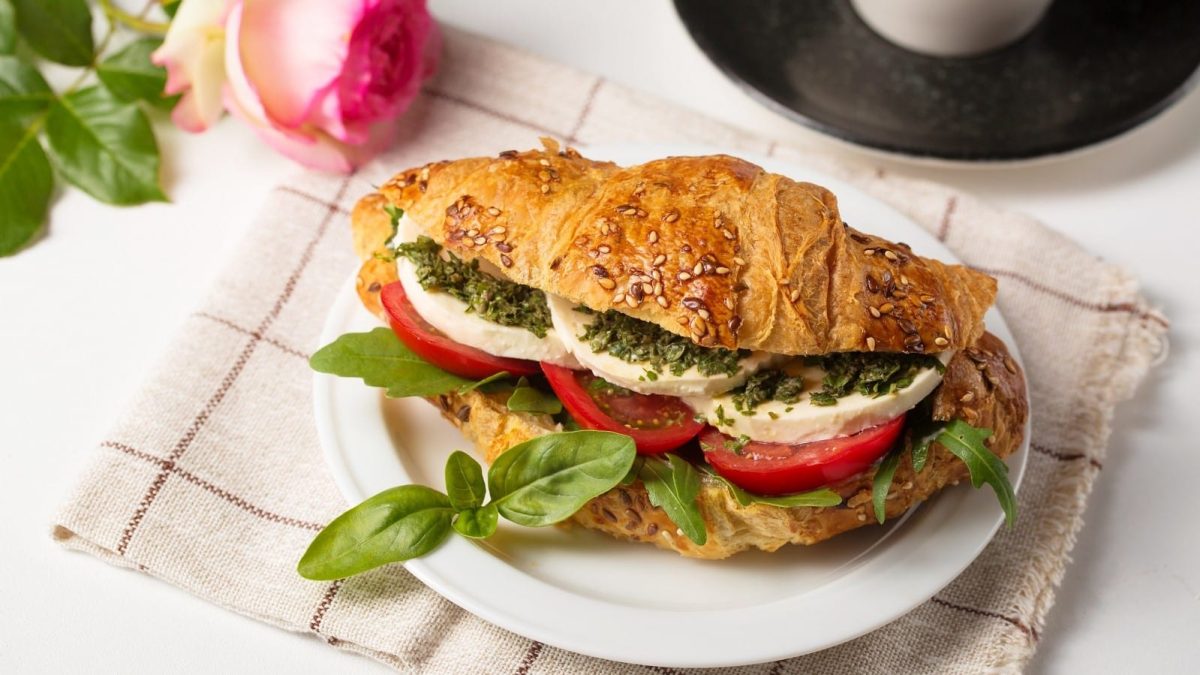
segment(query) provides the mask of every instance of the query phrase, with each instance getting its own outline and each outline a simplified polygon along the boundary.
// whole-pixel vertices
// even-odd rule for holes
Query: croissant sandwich
[[[624,540],[649,543],[691,557],[719,559],[750,548],[773,551],[787,543],[812,544],[852,529],[896,518],[944,487],[964,480],[991,485],[1011,521],[1016,508],[1003,459],[1020,447],[1028,413],[1024,376],[1001,340],[985,330],[984,315],[995,299],[996,280],[975,270],[922,257],[906,246],[861,232],[842,222],[834,194],[817,185],[792,180],[731,156],[671,157],[628,168],[592,160],[546,139],[541,150],[439,162],[401,172],[358,202],[352,212],[353,244],[362,262],[356,288],[364,306],[393,328],[375,331],[409,359],[397,373],[342,372],[320,353],[312,360],[317,370],[355,375],[396,395],[423,395],[470,440],[492,469],[488,482],[501,515],[525,524],[544,524],[530,504],[575,490],[550,469],[535,495],[497,495],[534,454],[507,460],[510,449],[549,438],[537,453],[570,452],[574,429],[609,431],[628,444],[628,463],[560,517]],[[464,507],[447,470],[451,518],[463,534],[496,521],[478,499]]]

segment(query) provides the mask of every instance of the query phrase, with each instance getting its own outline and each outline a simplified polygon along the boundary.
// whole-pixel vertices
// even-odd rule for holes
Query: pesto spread
[[[441,255],[442,247],[429,237],[421,236],[415,242],[399,244],[396,248],[396,255],[405,257],[413,263],[419,283],[426,290],[444,292],[468,305],[467,311],[477,313],[480,317],[501,325],[524,328],[540,338],[544,338],[552,324],[544,293],[536,289],[485,274],[478,269],[478,260],[464,261],[450,254]]]
[[[592,351],[598,353],[606,352],[622,360],[647,367],[647,375],[654,379],[665,370],[678,377],[693,366],[703,375],[734,375],[741,369],[739,361],[750,353],[745,350],[730,350],[722,348],[707,348],[696,344],[689,339],[669,332],[654,324],[637,319],[613,310],[597,314],[578,339],[588,343]]]
[[[809,400],[815,406],[835,406],[839,399],[856,392],[874,398],[897,392],[911,385],[917,374],[924,369],[935,368],[940,372],[944,370],[943,364],[934,356],[897,353],[848,352],[804,358],[806,365],[819,367],[826,372],[819,389],[811,392]],[[752,415],[756,406],[769,401],[778,401],[789,404],[796,403],[804,392],[805,384],[803,377],[790,375],[780,370],[759,371],[750,376],[744,385],[733,392],[732,397],[736,409],[743,414]]]

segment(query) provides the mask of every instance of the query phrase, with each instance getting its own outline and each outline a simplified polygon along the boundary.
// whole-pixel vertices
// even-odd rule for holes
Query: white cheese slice
[[[487,320],[468,310],[467,304],[444,292],[424,290],[420,285],[414,264],[405,257],[397,257],[396,261],[398,277],[413,307],[424,320],[455,341],[497,356],[548,362],[567,367],[578,368],[578,364],[563,345],[554,328],[548,329],[545,337],[541,338],[522,327],[506,326]],[[396,242],[413,242],[422,231],[408,217],[402,217],[398,226]],[[486,270],[481,260],[481,272]]]
[[[744,415],[737,411],[731,395],[712,397],[690,397],[686,399],[689,405],[725,434],[735,437],[744,435],[754,440],[778,443],[801,443],[849,435],[890,420],[914,407],[934,390],[941,381],[942,375],[934,368],[922,369],[910,385],[896,392],[876,398],[857,393],[840,398],[834,406],[815,406],[810,401],[810,392],[820,390],[824,371],[817,367],[805,367],[800,374],[805,378],[805,391],[799,400],[789,404],[778,401],[765,402],[756,407],[753,415]],[[944,352],[937,357],[947,364],[952,352]]]
[[[709,397],[740,386],[750,374],[777,361],[780,357],[763,352],[754,352],[740,361],[741,369],[733,375],[702,375],[694,365],[680,375],[674,375],[668,370],[657,374],[656,380],[646,376],[649,364],[632,363],[606,353],[594,353],[588,344],[579,339],[594,317],[575,310],[576,304],[560,297],[547,295],[548,303],[555,328],[567,349],[581,365],[608,381],[640,393],[669,395],[682,397],[702,395]]]

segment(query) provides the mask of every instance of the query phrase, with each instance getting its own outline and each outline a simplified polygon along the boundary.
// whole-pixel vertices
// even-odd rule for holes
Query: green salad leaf
[[[700,475],[693,465],[677,455],[670,452],[664,459],[649,456],[643,460],[638,476],[646,487],[651,504],[661,508],[683,533],[694,543],[703,546],[707,540],[707,528],[697,500],[700,488]]]
[[[626,435],[601,431],[573,431],[542,435],[514,446],[500,455],[493,463],[488,474],[489,491],[502,516],[518,524],[536,527],[557,523],[571,516],[589,501],[617,485],[626,474],[637,456],[633,439]]]
[[[563,409],[561,402],[552,392],[546,392],[529,384],[528,380],[522,377],[508,399],[507,407],[510,411],[536,413],[555,415],[561,413]]]
[[[985,440],[992,435],[991,430],[973,427],[964,421],[956,419],[948,423],[944,431],[938,435],[936,441],[961,460],[967,465],[973,487],[978,488],[985,483],[992,487],[1005,514],[1007,526],[1011,527],[1017,515],[1017,509],[1015,492],[1008,478],[1008,466],[985,446]]]
[[[787,508],[804,507],[830,507],[839,505],[842,501],[841,496],[826,487],[806,492],[775,496],[763,495],[751,493],[736,485],[716,472],[710,466],[706,466],[704,470],[711,477],[724,485],[730,492],[741,507],[753,504],[763,504]]]
[[[880,524],[884,523],[886,515],[886,499],[903,450],[903,446],[897,446],[881,460],[873,478],[872,493],[872,500],[874,512],[877,520]]]

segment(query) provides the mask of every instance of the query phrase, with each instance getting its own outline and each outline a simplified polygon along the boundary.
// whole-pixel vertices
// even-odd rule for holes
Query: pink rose
[[[434,72],[441,38],[423,0],[232,0],[225,26],[225,70],[224,105],[232,113],[251,124],[259,135],[276,149],[310,167],[337,172],[350,172],[389,144],[394,137],[397,117],[406,110],[418,93],[421,82]]]
[[[183,94],[172,113],[172,117],[177,126],[188,131],[202,132],[218,120],[223,112],[222,93],[226,79],[224,65],[225,37],[224,25],[230,0],[185,0],[180,6],[160,48],[153,53],[152,59],[155,64],[166,67],[168,75],[165,91],[166,95]]]

